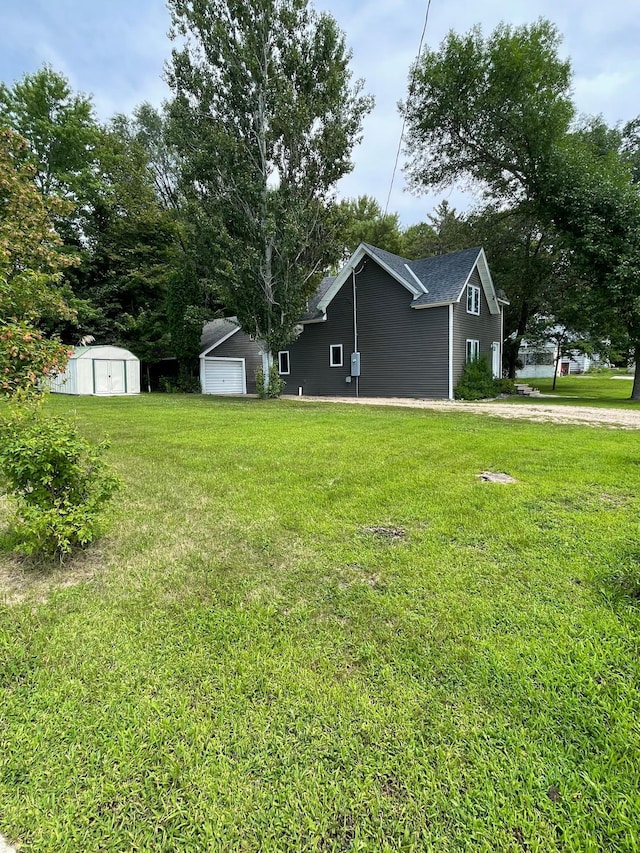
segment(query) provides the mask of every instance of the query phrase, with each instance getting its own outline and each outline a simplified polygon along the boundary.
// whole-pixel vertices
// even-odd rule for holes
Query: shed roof
[[[83,358],[92,359],[97,359],[135,361],[140,360],[132,352],[124,348],[108,344],[103,345],[81,346],[75,346],[69,360],[74,360]]]

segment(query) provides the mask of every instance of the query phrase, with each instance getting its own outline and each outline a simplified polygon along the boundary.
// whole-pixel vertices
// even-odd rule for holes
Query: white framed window
[[[469,362],[476,361],[479,357],[479,341],[472,339],[466,339],[466,361]]]
[[[469,284],[467,288],[467,312],[476,315],[480,315],[480,288],[475,285]]]
[[[290,364],[289,351],[278,351],[278,371],[280,375],[289,375],[290,371]]]
[[[330,345],[330,367],[343,367],[343,344],[337,344],[335,345]]]

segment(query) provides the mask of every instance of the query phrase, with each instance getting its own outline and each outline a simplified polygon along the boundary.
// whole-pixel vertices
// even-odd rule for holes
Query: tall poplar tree
[[[244,330],[263,342],[270,356],[293,339],[297,322],[323,271],[339,251],[332,238],[333,219],[328,215],[336,182],[352,169],[351,152],[361,138],[362,120],[373,104],[362,92],[362,82],[352,82],[344,36],[330,14],[317,14],[306,0],[168,0],[172,16],[172,35],[177,43],[167,75],[174,92],[173,132],[184,159],[185,177],[217,235],[216,283],[228,308],[236,314]]]

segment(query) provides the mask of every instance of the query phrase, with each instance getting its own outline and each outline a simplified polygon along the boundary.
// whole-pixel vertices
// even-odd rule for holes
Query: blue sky
[[[104,120],[116,112],[127,113],[144,100],[158,105],[168,93],[162,79],[163,65],[170,55],[169,16],[162,0],[2,0],[0,7],[0,79],[8,84],[48,63],[68,77],[73,88],[92,94],[98,117]],[[626,0],[525,0],[432,0],[425,43],[435,48],[450,29],[465,32],[478,22],[488,34],[501,20],[513,24],[529,23],[542,16],[553,21],[564,35],[563,53],[571,57],[574,73],[574,98],[580,113],[602,114],[609,123],[628,120],[640,114],[640,20],[636,3]],[[366,91],[376,96],[376,108],[366,121],[364,141],[354,153],[355,169],[339,186],[340,196],[372,195],[384,206],[388,194],[401,126],[396,104],[406,93],[408,69],[417,52],[427,0],[316,0],[316,8],[331,12],[345,32],[353,54],[353,74],[366,80]],[[404,226],[425,219],[441,196],[414,197],[405,191],[402,172],[397,173],[389,209],[399,213]],[[455,188],[445,195],[459,210],[471,204],[472,197]]]

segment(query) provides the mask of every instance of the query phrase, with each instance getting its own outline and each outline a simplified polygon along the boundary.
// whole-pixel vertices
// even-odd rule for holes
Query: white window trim
[[[481,302],[480,291],[480,287],[474,284],[467,284],[467,313],[477,316],[480,316],[480,308]],[[469,305],[471,302],[471,310]],[[477,306],[477,310],[473,309]]]
[[[475,339],[466,339],[465,352],[465,359],[466,363],[476,360],[480,357],[480,349],[479,340]],[[469,347],[470,344],[475,346]]]
[[[289,351],[278,351],[278,371],[281,376],[286,375],[290,375],[290,356]],[[282,361],[281,356],[286,355],[287,365],[287,371],[282,370]]]
[[[331,344],[329,350],[330,348],[330,368],[339,368],[344,366],[343,345],[341,344]],[[334,349],[339,349],[339,362],[334,361]]]

